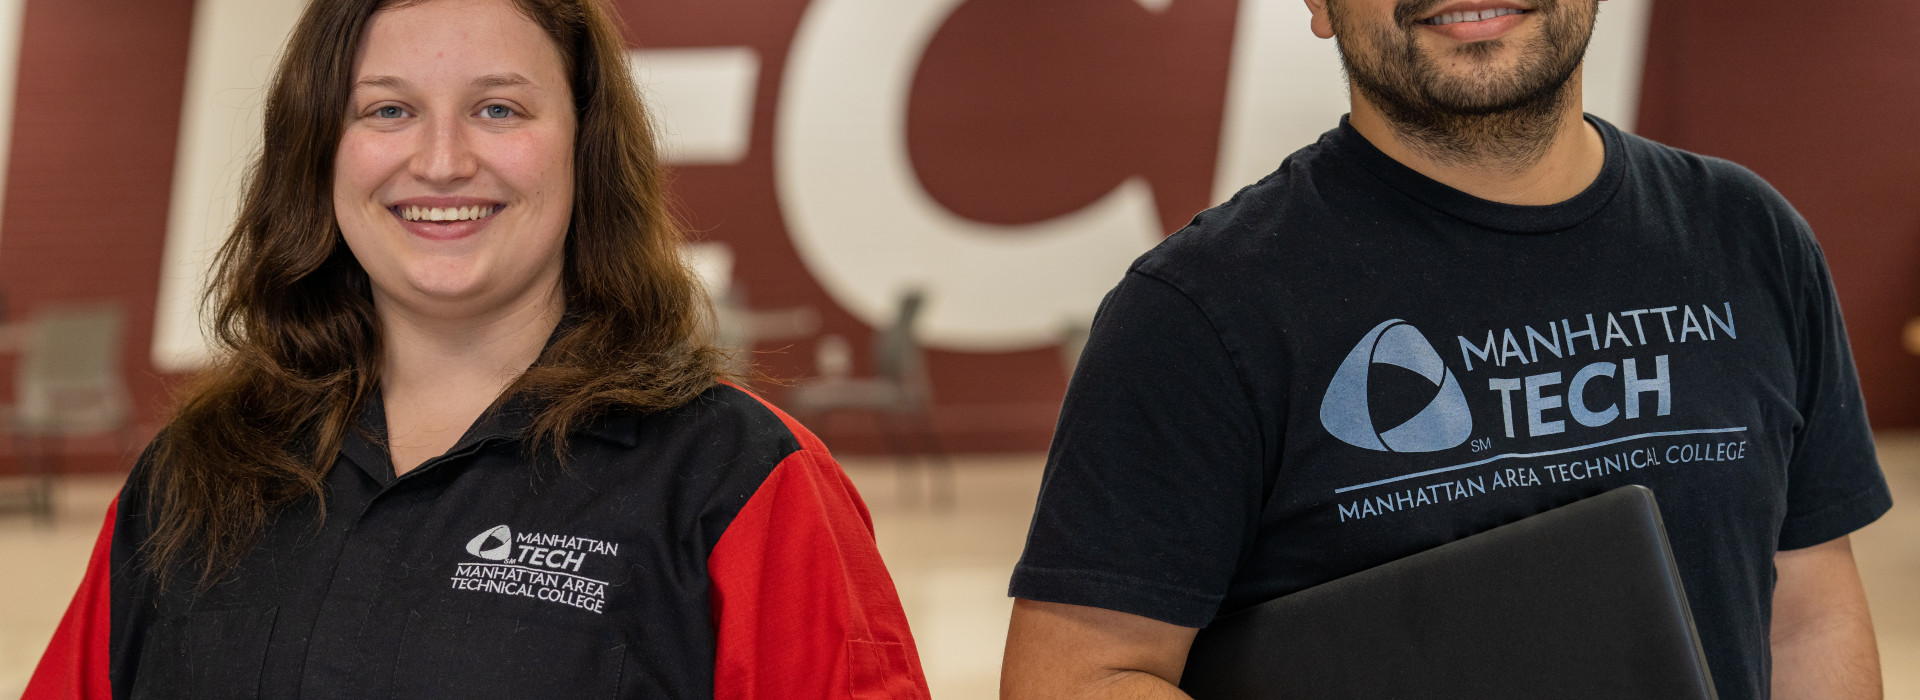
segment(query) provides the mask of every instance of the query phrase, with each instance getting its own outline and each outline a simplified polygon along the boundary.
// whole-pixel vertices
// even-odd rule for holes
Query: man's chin
[[[1510,74],[1519,70],[1524,58],[1522,47],[1529,45],[1523,42],[1497,40],[1493,41],[1443,46],[1428,42],[1419,45],[1425,63],[1434,67],[1443,75],[1458,78],[1476,75],[1498,74]]]
[[[1439,65],[1424,81],[1424,99],[1437,108],[1465,115],[1496,113],[1537,101],[1542,94],[1552,92],[1552,88],[1539,85],[1541,76],[1524,74],[1529,72],[1516,61],[1504,60],[1458,65]]]

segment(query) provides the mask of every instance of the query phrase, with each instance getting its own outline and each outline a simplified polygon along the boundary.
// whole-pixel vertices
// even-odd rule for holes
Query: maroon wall
[[[151,368],[149,353],[182,103],[192,16],[192,0],[30,0],[25,6],[11,149],[0,238],[0,287],[5,291],[7,319],[23,319],[44,302],[113,300],[127,312],[124,363],[144,430],[150,430],[166,395],[163,379]],[[76,444],[75,469],[111,468],[124,463],[119,445],[102,442]],[[6,393],[11,396],[11,371],[6,371]]]
[[[1638,131],[1659,140],[1744,163],[1775,183],[1811,221],[1830,256],[1876,426],[1920,426],[1920,360],[1899,348],[1899,329],[1920,310],[1920,61],[1910,28],[1920,25],[1920,5],[1906,0],[1866,0],[1840,12],[1807,13],[1804,6],[1775,1],[1656,0]],[[1168,229],[1209,203],[1236,0],[1180,0],[1157,14],[1124,0],[969,0],[936,35],[918,71],[908,110],[909,153],[926,189],[947,208],[983,222],[1015,224],[1048,218],[1084,205],[1130,174],[1147,176]],[[158,421],[169,379],[153,371],[148,358],[191,26],[192,0],[29,0],[26,6],[11,158],[0,238],[0,282],[12,320],[49,301],[113,299],[129,311],[125,363],[146,427]],[[772,142],[784,62],[807,0],[615,0],[637,47],[751,46],[761,57],[749,154],[740,164],[680,168],[674,188],[683,212],[702,236],[733,246],[754,307],[812,305],[823,312],[823,330],[853,339],[861,371],[870,330],[833,303],[803,267],[785,231],[773,185]],[[1065,380],[1055,350],[996,354],[933,353],[936,424],[952,450],[1020,450],[1044,447]],[[812,367],[811,339],[760,348],[765,366],[777,376],[801,377]],[[829,426],[837,450],[876,449],[872,422],[853,416]],[[81,467],[123,464],[109,447],[95,446]],[[7,360],[0,358],[0,396],[9,393]]]
[[[1920,4],[1907,0],[1859,0],[1837,11],[1797,3],[1744,0],[1669,0],[1654,5],[1638,132],[1672,145],[1733,160],[1758,172],[1789,198],[1811,224],[1828,257],[1845,314],[1872,421],[1879,427],[1920,427],[1920,359],[1902,349],[1901,330],[1908,319],[1920,315],[1920,41]]]

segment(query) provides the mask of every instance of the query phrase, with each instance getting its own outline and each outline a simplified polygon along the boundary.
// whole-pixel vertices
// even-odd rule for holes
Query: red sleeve
[[[22,696],[22,700],[110,699],[112,695],[109,680],[109,641],[111,633],[110,592],[111,545],[117,508],[117,500],[108,508],[104,525],[96,542],[83,580]]]
[[[800,440],[803,448],[787,457],[770,474],[729,525],[707,562],[713,588],[712,603],[718,638],[715,671],[715,700],[842,699],[925,699],[930,696],[901,604],[878,552],[869,515],[850,481],[816,438],[783,413],[781,417]]]

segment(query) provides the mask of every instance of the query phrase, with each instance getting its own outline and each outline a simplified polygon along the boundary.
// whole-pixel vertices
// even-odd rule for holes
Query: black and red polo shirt
[[[372,400],[326,478],[326,503],[304,502],[278,515],[234,573],[199,595],[190,582],[160,590],[136,558],[153,517],[139,466],[109,513],[83,583],[28,688],[26,698],[376,698],[926,698],[926,685],[901,605],[876,548],[870,517],[852,485],[821,443],[792,419],[745,391],[722,384],[681,408],[652,414],[614,413],[591,422],[572,434],[567,468],[531,467],[521,435],[534,413],[525,403],[510,401],[477,422],[450,451],[396,478],[384,446],[382,401]]]

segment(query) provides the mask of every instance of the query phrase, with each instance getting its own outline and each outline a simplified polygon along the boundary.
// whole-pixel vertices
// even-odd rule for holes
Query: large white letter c
[[[1162,234],[1150,187],[1142,177],[1131,177],[1092,205],[1061,217],[1020,226],[989,225],[960,217],[934,200],[921,185],[907,151],[907,104],[919,60],[932,36],[963,0],[816,0],[806,10],[789,55],[777,112],[774,159],[777,192],[789,234],[810,273],[842,307],[876,328],[890,322],[898,294],[907,287],[922,287],[929,295],[921,339],[930,346],[960,351],[991,352],[1027,349],[1055,343],[1063,322],[1089,320],[1105,292],[1115,284],[1131,260],[1159,240]]]

